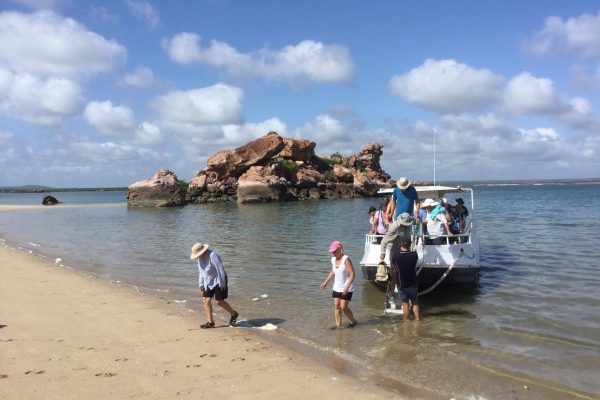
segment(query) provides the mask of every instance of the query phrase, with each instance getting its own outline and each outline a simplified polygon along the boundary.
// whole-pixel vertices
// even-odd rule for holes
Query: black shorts
[[[338,298],[342,300],[350,301],[352,297],[353,293],[354,292],[349,292],[345,295],[344,296],[342,292],[332,291],[332,298]]]
[[[401,301],[404,303],[408,303],[410,299],[414,304],[418,304],[418,289],[417,285],[415,285],[410,287],[404,288],[399,288],[399,292]]]
[[[228,285],[225,289],[221,289],[218,285],[212,289],[206,288],[203,292],[202,297],[208,297],[212,299],[213,295],[216,300],[224,300],[228,298]]]

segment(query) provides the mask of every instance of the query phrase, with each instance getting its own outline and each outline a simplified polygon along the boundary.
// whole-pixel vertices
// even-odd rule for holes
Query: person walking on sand
[[[331,243],[329,251],[334,256],[331,258],[332,268],[325,280],[320,286],[321,291],[325,288],[331,279],[335,277],[333,287],[332,298],[333,298],[335,322],[337,329],[341,327],[343,312],[350,321],[349,327],[353,327],[358,323],[353,315],[352,311],[348,306],[353,294],[354,288],[353,282],[355,277],[353,265],[348,256],[343,254],[343,248],[341,243],[336,240]]]
[[[220,256],[217,252],[210,250],[208,244],[196,243],[191,250],[190,259],[197,259],[199,271],[199,287],[202,292],[204,310],[208,321],[200,326],[203,329],[215,327],[211,300],[214,295],[217,304],[230,313],[230,317],[229,325],[234,326],[239,315],[225,300],[228,296],[227,275],[223,266]]]

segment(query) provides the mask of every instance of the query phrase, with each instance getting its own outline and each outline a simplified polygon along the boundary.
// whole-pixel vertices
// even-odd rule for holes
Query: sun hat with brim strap
[[[411,184],[411,182],[405,177],[401,177],[397,182],[397,186],[402,190],[404,190],[408,188]]]
[[[439,205],[439,202],[437,202],[432,199],[428,198],[422,203],[421,207],[426,208],[431,206],[431,207]]]
[[[195,259],[199,257],[207,250],[208,250],[209,246],[208,244],[197,243],[193,245],[191,250],[190,259]]]

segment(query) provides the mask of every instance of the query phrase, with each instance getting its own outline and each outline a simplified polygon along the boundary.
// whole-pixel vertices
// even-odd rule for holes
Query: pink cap
[[[332,242],[330,246],[329,251],[331,253],[335,252],[336,250],[342,247],[342,245],[340,241],[335,240],[335,241]]]

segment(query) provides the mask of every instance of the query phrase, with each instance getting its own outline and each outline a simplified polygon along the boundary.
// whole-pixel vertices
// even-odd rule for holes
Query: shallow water
[[[0,237],[27,250],[53,258],[61,257],[66,265],[78,267],[106,279],[121,281],[199,311],[197,268],[188,256],[192,243],[205,240],[222,255],[230,280],[231,302],[244,319],[275,322],[280,328],[276,335],[335,356],[330,362],[339,369],[359,367],[370,374],[394,377],[437,392],[466,397],[473,394],[496,398],[512,398],[505,382],[529,382],[543,386],[556,398],[594,398],[600,391],[597,373],[600,368],[600,277],[595,222],[600,220],[600,209],[584,204],[600,195],[600,185],[531,185],[519,186],[476,187],[476,214],[481,244],[481,280],[479,286],[470,290],[446,290],[422,297],[423,320],[418,323],[382,316],[383,293],[361,279],[359,263],[368,222],[367,208],[378,199],[363,199],[238,206],[234,203],[195,205],[172,209],[131,209],[123,207],[56,208],[0,213]],[[356,328],[331,331],[334,322],[329,289],[318,290],[330,267],[328,244],[335,239],[341,240],[357,271],[357,290],[350,305],[361,324]],[[124,192],[66,192],[53,195],[66,204],[124,203]],[[0,204],[40,204],[44,194],[0,194]]]

